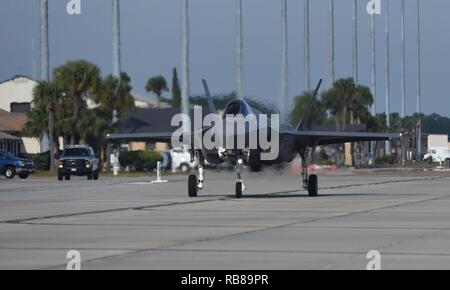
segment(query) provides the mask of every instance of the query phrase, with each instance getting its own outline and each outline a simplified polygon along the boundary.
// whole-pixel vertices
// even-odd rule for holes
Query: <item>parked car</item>
[[[87,146],[73,145],[75,146],[67,146],[62,153],[58,161],[58,180],[70,180],[72,175],[81,176],[87,176],[87,180],[98,180],[100,168],[99,161],[91,147]]]
[[[21,179],[26,179],[30,174],[34,172],[33,163],[31,160],[19,158],[14,157],[12,154],[6,151],[0,150],[0,174],[6,176],[6,178],[10,179],[14,178],[17,173]]]

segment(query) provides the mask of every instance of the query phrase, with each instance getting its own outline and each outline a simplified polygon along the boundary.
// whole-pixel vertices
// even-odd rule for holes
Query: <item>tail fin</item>
[[[304,114],[297,127],[298,130],[304,130],[304,127],[309,116],[313,103],[313,101],[317,96],[322,83],[322,79],[320,79],[315,90],[308,103],[305,111]]]
[[[206,96],[210,113],[213,114],[217,112],[217,111],[210,93],[208,85],[205,79],[202,79],[202,81]]]

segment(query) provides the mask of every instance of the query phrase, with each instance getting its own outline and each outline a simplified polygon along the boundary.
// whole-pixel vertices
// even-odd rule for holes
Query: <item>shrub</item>
[[[119,158],[120,165],[123,167],[127,167],[128,166],[133,167],[137,171],[150,171],[155,169],[158,161],[162,161],[163,159],[160,153],[153,151],[131,151],[127,152],[121,152]]]
[[[23,158],[32,160],[34,164],[34,169],[40,171],[49,171],[50,169],[50,155],[48,151],[47,152],[36,154],[21,154],[20,157]]]
[[[376,159],[375,163],[379,165],[385,165],[389,164],[390,165],[395,164],[397,163],[396,158],[392,155],[386,155],[377,159]]]

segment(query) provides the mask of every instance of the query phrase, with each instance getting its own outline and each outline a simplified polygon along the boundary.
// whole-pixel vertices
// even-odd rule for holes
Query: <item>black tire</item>
[[[65,175],[65,180],[71,180],[71,176],[69,175]]]
[[[197,197],[197,179],[196,175],[189,175],[188,184],[188,193],[189,197]]]
[[[318,196],[318,179],[317,175],[310,175],[308,181],[308,192],[309,196],[314,197]]]
[[[64,176],[62,174],[58,174],[58,181],[63,181]]]
[[[242,182],[236,182],[235,193],[235,195],[237,199],[241,199],[242,197]]]
[[[99,172],[95,172],[93,175],[93,179],[96,180],[100,179],[99,178]]]
[[[29,173],[19,173],[19,178],[22,179],[27,179],[29,177]]]
[[[92,173],[88,173],[87,176],[87,180],[92,180],[93,178],[93,177]]]
[[[5,172],[5,177],[8,179],[13,179],[15,177],[16,173],[15,168],[11,166],[7,166]]]

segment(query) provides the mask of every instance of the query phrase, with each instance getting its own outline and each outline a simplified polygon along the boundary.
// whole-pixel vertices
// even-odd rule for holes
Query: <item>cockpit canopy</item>
[[[223,117],[226,117],[226,115],[231,115],[235,116],[241,113],[244,117],[251,114],[254,114],[252,109],[251,108],[245,101],[239,100],[235,100],[231,102],[226,106],[226,107],[223,114]]]

